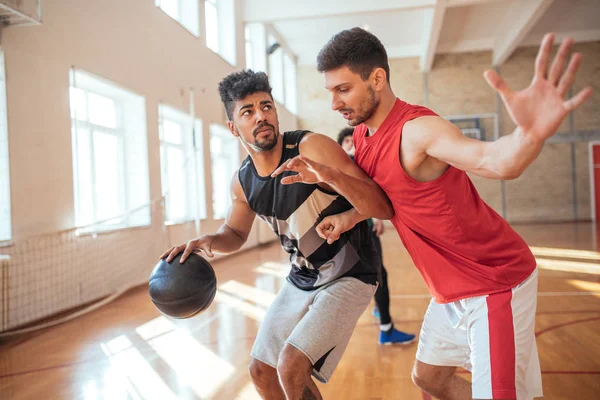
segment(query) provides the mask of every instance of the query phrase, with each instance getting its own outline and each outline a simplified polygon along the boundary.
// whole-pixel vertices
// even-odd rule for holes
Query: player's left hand
[[[316,230],[319,236],[323,239],[327,240],[327,244],[331,244],[337,240],[338,240],[341,234],[353,228],[360,220],[354,208],[343,213],[332,215],[326,217],[317,225]]]
[[[570,99],[564,99],[575,79],[576,73],[581,63],[582,57],[580,53],[573,53],[565,71],[565,66],[574,40],[568,37],[563,41],[549,70],[548,69],[554,38],[554,34],[546,34],[543,40],[535,62],[535,75],[529,87],[520,91],[513,91],[497,73],[491,70],[486,71],[484,76],[490,86],[499,93],[513,122],[520,128],[524,135],[538,142],[546,140],[556,132],[568,113],[575,109],[591,96],[592,90],[589,85]]]
[[[285,171],[293,171],[297,173],[296,175],[287,176],[281,179],[281,183],[286,185],[296,183],[314,184],[321,183],[328,183],[333,179],[335,171],[334,169],[325,165],[312,160],[302,155],[298,155],[280,166],[271,174],[272,178],[281,174]]]

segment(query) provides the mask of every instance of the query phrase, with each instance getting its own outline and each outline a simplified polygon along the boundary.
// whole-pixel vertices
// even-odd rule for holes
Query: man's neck
[[[259,175],[263,177],[269,176],[279,165],[283,150],[283,143],[284,141],[283,134],[280,134],[278,138],[276,146],[272,149],[267,151],[256,151],[251,148],[247,148],[249,154],[254,164],[256,170]]]
[[[377,109],[371,117],[366,121],[364,123],[367,127],[369,131],[368,134],[370,136],[374,135],[387,117],[393,108],[396,102],[397,98],[389,86],[381,95],[380,102]]]

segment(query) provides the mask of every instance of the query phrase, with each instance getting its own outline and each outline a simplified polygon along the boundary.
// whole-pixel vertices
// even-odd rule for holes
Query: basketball
[[[170,317],[180,319],[189,318],[207,309],[215,297],[217,285],[216,277],[211,264],[198,254],[191,253],[183,264],[179,262],[183,253],[179,253],[170,263],[164,259],[160,260],[152,271],[149,280],[149,293],[153,303],[162,313]]]

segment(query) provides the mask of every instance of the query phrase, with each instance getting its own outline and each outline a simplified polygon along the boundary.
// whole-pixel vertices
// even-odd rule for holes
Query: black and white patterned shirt
[[[250,207],[258,216],[268,223],[275,233],[279,236],[282,247],[289,254],[292,268],[288,280],[302,290],[311,290],[345,276],[351,276],[370,284],[376,284],[380,268],[379,259],[366,221],[362,221],[349,231],[342,234],[339,240],[330,245],[317,234],[316,227],[325,217],[349,210],[353,207],[342,195],[322,189],[319,185],[298,183],[289,185],[280,184],[281,179],[295,173],[287,171],[274,178],[259,176],[249,155],[241,165],[239,172],[239,180]],[[284,142],[280,165],[299,154],[299,144],[302,138],[308,131],[284,132],[280,139]]]

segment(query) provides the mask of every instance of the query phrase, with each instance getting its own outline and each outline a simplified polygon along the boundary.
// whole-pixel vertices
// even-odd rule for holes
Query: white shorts
[[[477,399],[513,399],[524,400],[542,396],[541,374],[534,332],[537,297],[538,275],[537,268],[526,280],[511,290],[490,295],[469,298],[446,304],[438,304],[432,299],[425,316],[421,330],[416,358],[421,362],[437,366],[455,366],[464,368],[472,372],[472,398]]]

